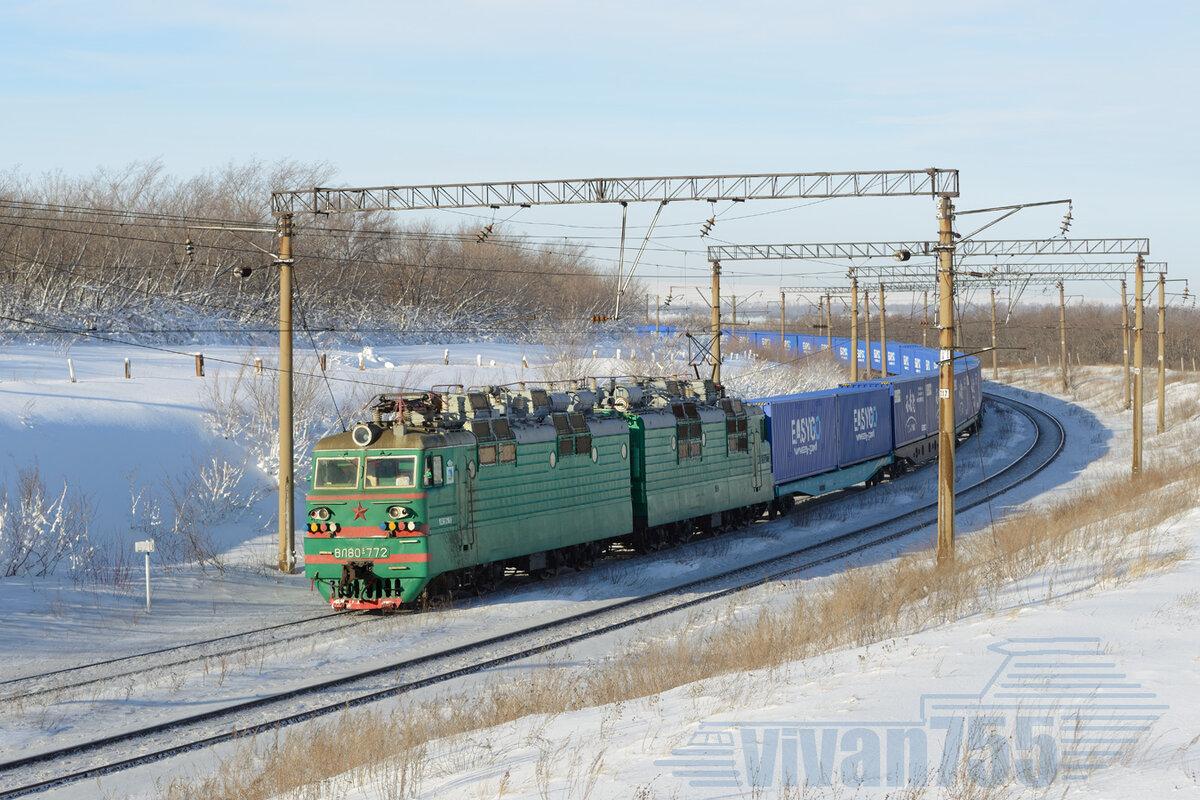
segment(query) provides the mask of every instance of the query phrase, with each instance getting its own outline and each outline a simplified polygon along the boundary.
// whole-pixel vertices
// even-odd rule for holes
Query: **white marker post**
[[[146,608],[149,612],[151,605],[150,563],[150,553],[155,552],[155,543],[153,539],[148,539],[135,542],[135,552],[143,553],[145,558],[145,586]]]

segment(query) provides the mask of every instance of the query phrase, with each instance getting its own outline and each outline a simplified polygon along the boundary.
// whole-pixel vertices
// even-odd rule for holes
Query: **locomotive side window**
[[[358,484],[358,476],[360,460],[356,458],[316,458],[314,488],[356,488]]]
[[[415,458],[410,456],[398,457],[370,457],[366,459],[365,480],[365,488],[412,488],[415,484]]]
[[[433,455],[429,457],[426,485],[430,485],[439,486],[444,484],[443,456],[439,455]]]

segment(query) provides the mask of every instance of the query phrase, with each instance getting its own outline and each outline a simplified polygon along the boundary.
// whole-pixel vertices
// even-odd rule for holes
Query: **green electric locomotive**
[[[588,565],[615,541],[644,551],[684,540],[696,531],[743,522],[763,512],[774,498],[762,411],[725,396],[710,381],[654,380],[576,386],[567,390],[494,387],[479,390],[382,395],[374,402],[372,420],[319,441],[314,449],[304,551],[306,574],[335,609],[390,609],[413,603],[423,596],[465,589],[488,591],[510,569],[535,574]]]

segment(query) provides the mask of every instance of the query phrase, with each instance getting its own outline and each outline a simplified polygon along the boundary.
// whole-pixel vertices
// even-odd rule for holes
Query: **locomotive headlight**
[[[369,423],[359,423],[352,428],[351,437],[355,444],[361,447],[366,447],[372,443],[380,435],[380,427]]]
[[[409,509],[403,506],[395,505],[388,508],[387,511],[388,515],[394,519],[401,519],[409,515]]]
[[[314,509],[310,512],[310,516],[315,519],[322,521],[327,521],[331,515],[330,509],[323,507],[319,507]]]

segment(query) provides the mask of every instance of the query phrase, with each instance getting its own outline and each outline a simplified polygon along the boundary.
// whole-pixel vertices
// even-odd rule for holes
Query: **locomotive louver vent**
[[[471,430],[478,440],[483,441],[490,441],[494,439],[489,423],[486,421],[473,421],[471,424]]]

